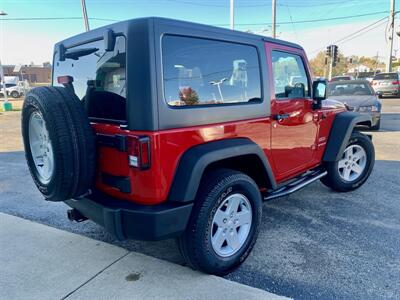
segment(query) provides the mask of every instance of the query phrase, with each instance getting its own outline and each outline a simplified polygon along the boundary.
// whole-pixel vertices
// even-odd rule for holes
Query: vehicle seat
[[[108,91],[96,90],[94,85],[94,81],[88,81],[88,84],[84,102],[85,107],[88,113],[89,118],[101,119],[122,120],[126,120],[126,99],[119,95]]]

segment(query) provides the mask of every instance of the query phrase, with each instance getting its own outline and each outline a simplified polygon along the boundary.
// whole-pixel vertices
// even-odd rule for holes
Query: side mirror
[[[321,101],[325,99],[326,99],[326,90],[327,84],[326,80],[317,80],[313,82],[313,97],[314,103],[313,108],[316,109],[321,108]]]

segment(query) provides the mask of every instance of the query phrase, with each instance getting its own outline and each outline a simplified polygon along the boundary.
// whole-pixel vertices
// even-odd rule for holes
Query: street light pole
[[[230,29],[233,30],[234,30],[234,0],[230,0]]]
[[[1,62],[1,59],[0,62],[0,75],[1,79],[0,81],[2,84],[2,89],[4,97],[5,101],[4,99],[4,103],[3,105],[8,102],[8,98],[6,90],[5,79],[4,73],[3,66]]]
[[[3,110],[12,110],[11,103],[8,103],[7,90],[6,92],[5,78],[4,73],[3,66],[1,62],[1,57],[0,59],[0,82],[2,82],[2,86],[4,98],[5,99],[3,105]],[[2,11],[0,11],[0,16],[6,16],[7,14],[6,12]],[[3,26],[1,26],[1,29],[3,29]],[[2,37],[3,39],[3,36]]]
[[[85,0],[81,0],[82,11],[84,20],[85,27],[86,31],[89,31],[90,29],[89,24],[88,17],[87,13]]]
[[[272,0],[272,37],[275,38],[276,38],[276,0]]]
[[[391,4],[390,12],[390,16],[389,37],[388,50],[388,54],[386,68],[386,72],[391,72],[392,70],[392,56],[393,48],[394,30],[395,10],[395,0],[391,0],[390,6]]]

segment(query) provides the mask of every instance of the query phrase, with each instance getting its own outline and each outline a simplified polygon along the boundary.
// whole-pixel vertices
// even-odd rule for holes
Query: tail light
[[[138,169],[143,170],[149,169],[151,164],[150,138],[146,136],[128,136],[127,138],[129,165]]]
[[[400,81],[394,81],[393,80],[392,85],[399,85],[400,83]]]
[[[59,84],[63,84],[63,85],[67,84],[71,84],[73,81],[73,77],[71,76],[65,75],[67,76],[59,76],[57,77],[57,81]]]

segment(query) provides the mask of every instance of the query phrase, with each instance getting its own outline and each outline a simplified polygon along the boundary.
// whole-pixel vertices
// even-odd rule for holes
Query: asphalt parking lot
[[[245,263],[226,278],[281,295],[301,299],[319,298],[328,299],[400,299],[400,99],[384,99],[382,126],[380,132],[371,132],[376,150],[376,165],[368,182],[358,190],[346,194],[333,192],[318,182],[290,196],[264,203],[262,228],[255,248]],[[116,241],[91,221],[78,224],[69,222],[66,216],[66,206],[62,203],[51,203],[44,201],[34,186],[26,166],[20,138],[20,112],[0,113],[0,211],[118,245],[130,250],[136,251],[178,263],[183,263],[174,241],[170,240],[160,242]]]

